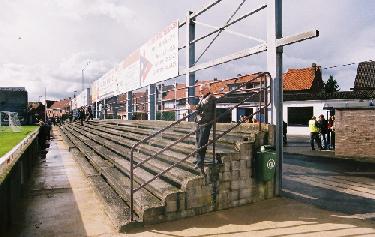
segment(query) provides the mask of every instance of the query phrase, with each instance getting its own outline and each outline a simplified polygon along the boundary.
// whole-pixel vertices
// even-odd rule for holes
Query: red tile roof
[[[229,91],[229,85],[234,84],[240,84],[253,79],[258,75],[252,74],[251,75],[247,75],[239,77],[240,78],[235,78],[217,81],[199,81],[197,85],[199,85],[205,83],[210,83],[210,89],[211,93],[216,93],[214,94],[221,93],[219,94],[224,93]],[[176,93],[177,100],[179,100],[185,98],[186,96],[185,84],[177,84],[177,89],[178,89]],[[163,96],[163,100],[166,101],[175,99],[175,92],[172,88],[172,90],[167,91],[165,96]],[[195,95],[197,96],[201,96],[199,90],[199,86],[195,86]],[[260,79],[255,79],[254,82],[258,82],[262,79],[258,78]]]
[[[50,108],[53,109],[65,109],[69,107],[70,107],[70,99],[62,99],[64,100],[57,101],[52,104]]]
[[[313,67],[308,67],[310,68],[296,69],[288,69],[288,70],[283,76],[283,90],[286,91],[292,91],[309,90],[312,88],[315,77],[315,68]]]

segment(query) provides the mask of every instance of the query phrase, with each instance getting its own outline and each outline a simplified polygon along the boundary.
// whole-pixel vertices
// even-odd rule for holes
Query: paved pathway
[[[283,170],[284,176],[283,182],[284,186],[284,196],[290,197],[329,210],[342,212],[359,218],[375,220],[375,163],[361,162],[352,160],[334,159],[334,151],[311,151],[308,141],[308,137],[297,137],[289,138],[289,144],[285,149]]]
[[[41,162],[35,170],[35,178],[30,191],[24,201],[24,208],[18,224],[14,226],[14,232],[8,236],[41,236],[45,237],[54,236],[90,236],[94,237],[125,236],[114,231],[108,219],[105,215],[99,201],[64,144],[60,140],[58,135],[52,142],[45,162]],[[255,204],[172,222],[151,226],[141,230],[134,231],[127,236],[172,236],[176,237],[183,236],[271,236],[275,237],[290,236],[375,236],[375,222],[361,220],[352,216],[323,210],[287,198],[280,198],[260,202]]]

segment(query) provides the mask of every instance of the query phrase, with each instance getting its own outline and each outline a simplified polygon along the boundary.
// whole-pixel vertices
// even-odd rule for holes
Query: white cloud
[[[37,100],[39,95],[43,95],[45,85],[50,96],[56,98],[71,96],[73,91],[81,89],[81,68],[88,60],[92,61],[85,70],[85,82],[90,82],[104,73],[166,25],[176,19],[184,20],[188,10],[195,10],[206,4],[206,0],[179,1],[173,0],[154,1],[146,0],[28,0],[1,0],[0,8],[0,86],[26,86],[29,92],[30,100]],[[334,65],[373,59],[375,52],[375,26],[375,1],[335,0],[326,1],[322,0],[284,0],[283,5],[283,34],[288,35],[316,28],[320,30],[320,37],[284,48],[284,69],[310,66],[314,62],[324,67]],[[265,54],[244,59],[197,73],[197,78],[227,77],[238,74],[265,70]],[[255,42],[223,33],[203,57],[201,62],[235,52],[241,49],[254,46]],[[259,38],[266,39],[266,10],[250,17],[243,22],[230,28],[233,30]],[[218,26],[223,24],[242,0],[230,0],[221,3],[197,19],[203,22]],[[356,66],[324,71],[325,80],[332,73],[343,89],[353,87]],[[247,1],[237,17],[261,5],[265,0]],[[197,43],[197,57],[211,39]],[[197,25],[197,37],[210,30]],[[183,45],[185,34],[182,27],[180,40]],[[184,59],[184,52],[180,57]],[[19,35],[22,39],[18,40]]]

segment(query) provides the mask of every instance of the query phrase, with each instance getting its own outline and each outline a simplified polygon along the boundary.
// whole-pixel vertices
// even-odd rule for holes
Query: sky
[[[174,20],[184,21],[188,10],[195,11],[206,4],[211,0],[54,0],[0,0],[0,87],[22,86],[28,90],[29,101],[38,101],[47,89],[47,99],[59,99],[66,98],[81,90],[82,68],[84,72],[86,87],[94,80],[98,78]],[[293,68],[309,67],[313,63],[326,67],[375,59],[375,1],[367,0],[283,0],[283,35],[285,36],[315,29],[320,31],[320,37],[284,47],[283,62],[283,71]],[[199,81],[215,78],[223,79],[242,74],[253,73],[266,70],[266,54],[264,53],[198,72],[196,76]],[[259,42],[223,32],[199,61],[203,62],[254,46]],[[223,26],[242,0],[224,0],[197,19],[197,21],[216,26]],[[262,11],[229,28],[230,30],[261,39],[266,40],[266,11]],[[329,75],[333,75],[342,90],[348,90],[353,86],[357,65],[323,70],[323,80],[328,79]],[[264,4],[267,0],[246,0],[236,16],[240,16]],[[196,53],[197,57],[212,38],[196,43]],[[212,30],[200,25],[195,28],[197,37]],[[180,45],[184,44],[185,35],[184,28],[180,28]],[[180,55],[180,68],[184,67],[184,51]]]

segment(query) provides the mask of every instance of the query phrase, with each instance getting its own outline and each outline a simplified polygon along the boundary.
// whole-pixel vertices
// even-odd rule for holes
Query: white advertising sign
[[[117,90],[115,94],[116,95],[118,95],[136,89],[140,87],[140,65],[139,50],[137,50],[131,54],[124,60],[118,65],[118,70],[116,74],[117,82]]]
[[[115,76],[116,68],[113,68],[102,77],[99,80],[99,92],[98,99],[101,100],[105,98],[111,97],[114,96],[117,86],[117,81]]]
[[[168,26],[162,31],[155,35],[154,37],[141,47],[140,52],[140,78],[142,87],[151,84],[174,77],[178,75],[178,31],[179,25],[177,20]]]
[[[178,75],[178,32],[179,26],[178,21],[175,21],[168,26],[162,31],[157,34],[139,49],[135,51],[117,65],[103,76],[91,85],[92,91],[92,101],[94,102],[130,91],[174,77]]]
[[[95,80],[97,81],[93,81],[91,85],[91,100],[92,102],[96,102],[98,101],[99,91],[99,86],[98,84],[99,80]]]

